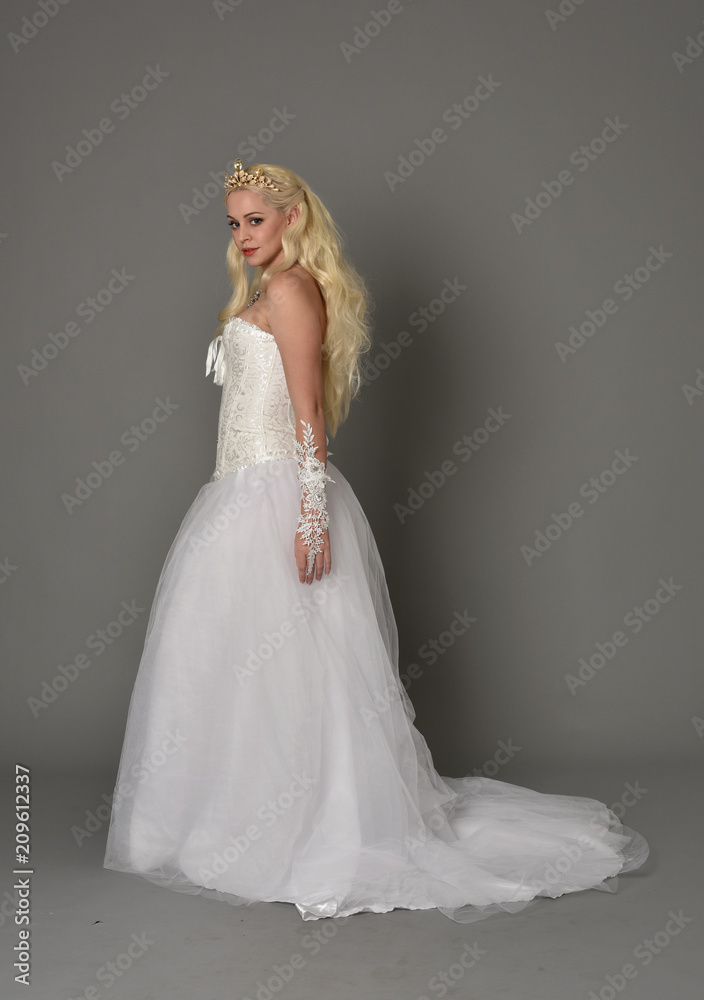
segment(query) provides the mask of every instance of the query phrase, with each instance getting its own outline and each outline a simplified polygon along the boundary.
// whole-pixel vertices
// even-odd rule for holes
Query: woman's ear
[[[289,225],[293,222],[297,220],[300,214],[300,210],[299,205],[294,205],[290,211],[287,223]]]

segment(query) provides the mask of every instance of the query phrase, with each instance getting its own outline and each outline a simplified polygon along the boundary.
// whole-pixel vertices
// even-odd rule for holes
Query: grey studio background
[[[4,526],[0,547],[4,658],[1,742],[4,771],[26,764],[38,782],[89,777],[106,799],[117,767],[127,710],[160,569],[183,516],[214,468],[220,389],[205,377],[205,353],[228,295],[222,174],[235,160],[285,164],[304,177],[330,210],[374,298],[374,346],[367,357],[366,385],[329,449],[361,501],[379,546],[399,627],[402,674],[440,774],[480,773],[538,787],[544,768],[595,766],[610,774],[609,788],[567,782],[550,790],[612,796],[637,829],[637,807],[624,790],[651,764],[679,769],[699,764],[704,728],[701,688],[703,345],[701,147],[704,6],[697,2],[540,3],[535,0],[354,2],[88,3],[7,1],[2,12],[5,169],[0,215],[4,300]],[[76,791],[68,814],[77,824],[102,798]]]

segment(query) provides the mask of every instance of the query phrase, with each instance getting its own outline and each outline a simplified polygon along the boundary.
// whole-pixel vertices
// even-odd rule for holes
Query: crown
[[[251,173],[244,170],[242,160],[238,158],[234,163],[234,172],[232,175],[225,173],[225,190],[234,190],[242,186],[250,184],[263,188],[277,191],[281,190],[273,181],[264,174],[260,168]]]

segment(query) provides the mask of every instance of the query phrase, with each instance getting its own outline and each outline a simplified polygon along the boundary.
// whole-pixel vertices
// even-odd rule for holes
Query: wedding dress
[[[593,888],[614,891],[617,874],[642,866],[650,851],[645,840],[596,799],[538,792],[490,777],[442,777],[435,771],[428,745],[413,724],[415,713],[399,676],[396,626],[377,545],[356,496],[340,470],[328,460],[327,503],[333,570],[310,585],[300,583],[293,553],[301,496],[295,449],[295,421],[279,351],[273,336],[239,317],[230,320],[209,347],[206,370],[222,388],[215,472],[196,496],[169,551],[159,579],[129,708],[104,862],[105,868],[139,875],[159,885],[240,905],[263,901],[293,902],[303,919],[344,916],[363,911],[436,908],[455,921],[469,922],[499,911],[516,912],[538,898]]]

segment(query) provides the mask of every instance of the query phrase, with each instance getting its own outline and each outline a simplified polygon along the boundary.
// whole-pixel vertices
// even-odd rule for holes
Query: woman
[[[304,920],[402,908],[437,908],[456,921],[469,922],[501,910],[515,912],[537,899],[593,887],[613,891],[607,879],[644,863],[649,845],[596,799],[542,793],[486,777],[443,778],[436,772],[399,675],[396,626],[378,549],[363,511],[345,477],[328,459],[326,425],[334,436],[359,386],[359,356],[369,347],[368,298],[363,281],[345,259],[333,220],[307,184],[289,169],[265,163],[245,171],[240,160],[226,180],[227,220],[233,231],[227,262],[234,289],[208,353],[206,369],[222,387],[215,472],[195,497],[167,556],[158,584],[130,705],[113,806],[104,867],[143,876],[157,884],[238,904],[266,901],[293,902]]]

